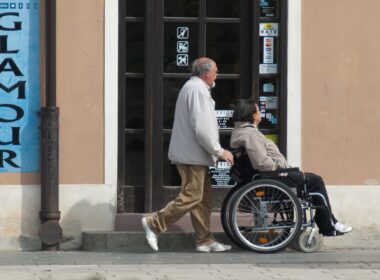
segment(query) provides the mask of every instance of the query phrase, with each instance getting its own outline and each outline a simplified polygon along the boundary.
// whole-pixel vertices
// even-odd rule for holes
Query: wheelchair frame
[[[230,190],[223,202],[221,213],[221,219],[224,230],[229,238],[235,243],[241,247],[259,253],[272,253],[280,251],[290,246],[294,249],[306,252],[313,252],[317,250],[322,246],[323,238],[317,232],[314,218],[315,210],[319,208],[328,212],[332,224],[333,224],[331,212],[326,199],[321,193],[308,193],[306,185],[305,174],[297,168],[289,168],[266,172],[254,171],[254,175],[243,183],[244,179],[236,177],[243,174],[239,172],[231,174],[233,179],[240,183]],[[286,176],[290,172],[296,172],[302,173],[302,189],[297,188],[297,192],[292,188],[281,182],[273,178],[280,176]],[[245,153],[244,148],[239,148],[231,151],[234,155],[235,159],[238,160],[238,153],[241,157]],[[321,198],[325,205],[319,206],[313,205],[312,198],[317,196]]]

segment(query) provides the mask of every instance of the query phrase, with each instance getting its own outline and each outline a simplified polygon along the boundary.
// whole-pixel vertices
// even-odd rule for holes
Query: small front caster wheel
[[[313,236],[311,240],[308,245],[308,240],[310,236],[311,232],[309,231],[305,231],[301,233],[298,239],[298,245],[301,251],[308,253],[314,252],[318,250],[322,247],[323,242],[323,238],[320,234],[316,233]]]

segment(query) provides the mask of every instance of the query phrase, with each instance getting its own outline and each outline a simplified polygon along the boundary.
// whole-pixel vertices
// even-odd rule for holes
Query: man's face
[[[218,69],[215,63],[213,63],[212,68],[210,70],[205,73],[205,79],[204,79],[207,84],[211,87],[213,87],[215,85],[214,81],[216,80],[218,72]]]

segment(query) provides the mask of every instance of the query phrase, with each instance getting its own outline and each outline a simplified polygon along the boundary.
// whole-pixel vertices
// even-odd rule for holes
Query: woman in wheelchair
[[[253,169],[260,171],[274,171],[278,169],[289,168],[290,166],[285,158],[280,152],[274,142],[268,139],[259,131],[258,126],[261,121],[261,114],[257,104],[251,99],[239,100],[234,112],[233,119],[235,125],[232,133],[230,146],[233,148],[244,147]],[[319,229],[319,233],[325,236],[332,236],[345,234],[351,231],[352,227],[344,224],[338,221],[331,212],[331,208],[326,189],[323,179],[319,176],[312,173],[305,173],[305,184],[308,193],[317,193],[321,194],[325,197],[313,196],[312,200],[313,204],[321,206],[327,204],[329,209],[330,214],[322,207],[316,209],[314,219]],[[277,180],[289,186],[295,186],[297,180],[296,176],[292,176],[292,173],[288,173],[288,176],[278,176],[272,179]]]

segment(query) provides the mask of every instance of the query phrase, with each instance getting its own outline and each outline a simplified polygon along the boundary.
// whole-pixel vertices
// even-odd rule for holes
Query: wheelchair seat
[[[230,177],[239,185],[253,181],[259,179],[275,179],[279,177],[287,177],[289,181],[288,187],[297,189],[297,194],[300,198],[303,194],[304,190],[305,176],[303,172],[299,168],[295,167],[283,169],[278,169],[274,171],[260,171],[253,168],[248,155],[246,152],[244,147],[239,147],[230,151],[234,156],[234,164],[230,170]]]

